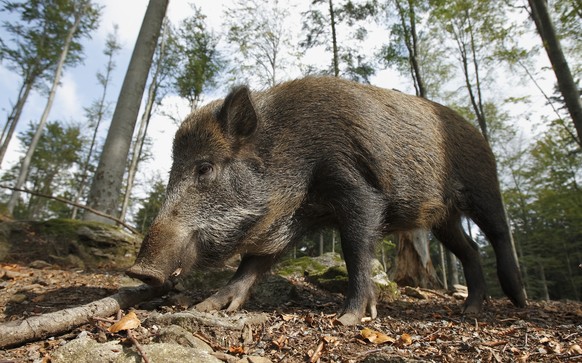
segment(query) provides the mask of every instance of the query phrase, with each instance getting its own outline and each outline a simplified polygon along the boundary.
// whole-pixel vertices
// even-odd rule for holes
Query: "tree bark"
[[[394,281],[403,286],[411,286],[427,288],[440,288],[441,284],[438,278],[430,257],[427,231],[420,229],[413,231],[398,233],[398,248],[396,260],[396,269]]]
[[[47,120],[53,104],[56,91],[59,85],[62,72],[69,50],[72,41],[88,5],[85,5],[79,12],[75,14],[75,21],[69,30],[56,68],[52,86],[51,87],[45,108],[42,115],[37,129],[22,163],[17,181],[14,187],[18,189],[22,187],[26,181],[28,174],[31,161],[35,150],[41,137]],[[17,204],[18,200],[19,192],[15,190],[12,194],[8,203],[7,208],[8,213],[12,214]]]
[[[34,80],[27,79],[22,86],[19,95],[17,102],[12,113],[8,119],[6,126],[8,127],[7,133],[2,135],[2,143],[0,147],[0,167],[3,162],[10,142],[12,138],[28,97],[33,86]]]
[[[125,192],[120,215],[120,220],[125,220],[126,215],[129,204],[130,198],[138,168],[140,158],[143,148],[156,97],[157,97],[158,85],[159,87],[158,80],[165,52],[165,44],[166,40],[165,33],[166,29],[164,29],[164,34],[162,34],[162,40],[160,47],[159,58],[155,66],[155,70],[148,90],[148,94],[144,112],[143,112],[138,132],[134,144],[130,165],[128,170],[128,174]]]
[[[580,101],[580,94],[573,77],[561,47],[560,41],[556,34],[553,23],[548,11],[546,0],[528,0],[531,10],[531,14],[555,74],[560,92],[563,96],[566,107],[574,123],[578,136],[578,141],[582,143],[582,105]]]
[[[120,192],[134,130],[149,71],[167,8],[169,0],[150,0],[143,21],[116,106],[100,160],[93,180],[88,199],[88,204],[93,208],[111,215],[119,215],[118,209]],[[86,213],[83,219],[108,223],[112,222],[92,213]]]
[[[0,325],[0,348],[4,348],[18,345],[27,342],[40,340],[72,330],[76,327],[90,322],[93,317],[107,317],[112,315],[121,309],[126,309],[139,303],[167,293],[170,286],[166,285],[156,288],[150,287],[145,284],[135,288],[123,289],[112,296],[77,307],[38,316],[34,316],[20,321],[8,322]]]
[[[339,59],[337,42],[336,27],[334,10],[333,5],[333,0],[329,0],[330,22],[331,22],[332,38],[333,60],[333,69],[335,77],[339,77]]]

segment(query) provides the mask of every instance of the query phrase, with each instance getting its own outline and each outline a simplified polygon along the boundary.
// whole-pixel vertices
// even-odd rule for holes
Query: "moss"
[[[321,273],[325,271],[326,267],[322,264],[310,257],[305,256],[295,259],[291,259],[283,261],[275,268],[276,273],[282,276],[286,277],[297,276],[301,276],[305,274],[311,275]]]
[[[376,289],[378,297],[378,301],[388,302],[392,302],[400,298],[401,295],[396,282],[391,281],[387,284],[375,282]]]
[[[345,266],[333,266],[323,272],[323,273],[314,275],[309,277],[309,280],[316,284],[322,288],[329,291],[339,293],[343,293],[347,290],[348,282],[348,275],[347,270]]]

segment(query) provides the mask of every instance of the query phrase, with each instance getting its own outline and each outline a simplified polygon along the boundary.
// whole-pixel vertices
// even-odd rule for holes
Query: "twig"
[[[320,358],[321,357],[325,342],[322,338],[321,340],[312,356],[311,355],[310,362],[313,363],[317,362]]]
[[[430,289],[424,288],[419,288],[421,291],[433,294],[440,297],[444,299],[450,299],[450,296],[446,295],[436,291]]]
[[[150,362],[142,346],[133,335],[132,331],[133,330],[129,329],[127,331],[127,335],[128,337],[135,346],[138,352],[142,358],[144,363],[148,363]]]
[[[4,185],[0,185],[0,188],[2,188],[25,193],[40,197],[54,200],[86,210],[92,213],[100,216],[114,221],[121,225],[136,235],[141,233],[134,228],[118,218],[99,211],[90,207],[77,203],[73,202],[61,197],[56,197],[33,191],[26,189],[17,188]]]

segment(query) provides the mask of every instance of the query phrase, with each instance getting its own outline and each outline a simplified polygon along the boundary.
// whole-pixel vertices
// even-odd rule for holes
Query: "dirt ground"
[[[318,289],[302,278],[291,280],[297,291],[296,297],[282,305],[274,306],[267,301],[251,302],[245,306],[247,311],[268,313],[268,323],[249,331],[228,331],[218,327],[204,327],[193,334],[211,344],[217,358],[233,363],[246,354],[268,358],[273,362],[410,362],[414,361],[435,362],[582,362],[582,304],[578,302],[530,302],[526,309],[516,309],[505,299],[494,299],[486,304],[484,313],[474,317],[465,317],[460,314],[462,301],[456,300],[443,291],[420,290],[424,298],[401,289],[402,295],[396,302],[379,304],[378,312],[379,317],[355,327],[344,327],[337,323],[334,315],[340,306],[343,296]],[[120,272],[89,272],[60,269],[50,265],[36,264],[32,267],[13,264],[0,264],[0,323],[80,305],[114,294],[125,279]],[[0,363],[15,362],[50,362],[51,352],[84,331],[99,341],[124,338],[126,333],[106,333],[104,327],[107,323],[98,321],[92,324],[85,324],[66,334],[0,351]],[[192,293],[171,293],[163,298],[157,310],[167,312],[187,309],[187,305],[201,300],[212,292],[197,291]],[[147,344],[155,334],[154,328],[138,328],[134,334],[142,344]],[[151,308],[144,304],[135,311],[142,322],[147,318]]]

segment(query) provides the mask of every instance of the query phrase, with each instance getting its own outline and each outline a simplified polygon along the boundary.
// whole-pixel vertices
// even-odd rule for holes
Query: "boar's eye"
[[[198,176],[199,180],[205,180],[209,178],[212,174],[214,169],[212,164],[206,162],[201,164],[200,164],[197,169]]]

